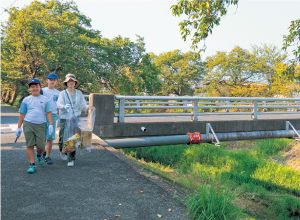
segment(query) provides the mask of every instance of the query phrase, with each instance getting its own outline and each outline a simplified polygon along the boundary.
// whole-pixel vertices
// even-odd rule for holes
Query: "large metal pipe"
[[[186,144],[190,142],[190,138],[189,135],[175,135],[173,136],[167,136],[145,137],[134,138],[114,139],[109,139],[103,140],[109,145],[117,149],[120,148],[141,147],[154,146],[171,145]],[[224,133],[216,133],[217,138],[221,141],[236,141],[247,140],[264,139],[287,138],[293,138],[296,136],[292,130],[278,130],[276,131],[264,131],[246,132]],[[201,134],[201,143],[211,143],[216,140],[212,136],[211,132],[210,134]],[[300,134],[300,129],[296,131]]]

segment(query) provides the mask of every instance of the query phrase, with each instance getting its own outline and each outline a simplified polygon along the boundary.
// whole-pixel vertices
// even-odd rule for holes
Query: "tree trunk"
[[[27,97],[25,96],[21,96],[19,100],[19,102],[17,106],[19,109],[21,107],[22,101],[25,100],[23,99]]]
[[[10,91],[11,90],[7,89],[6,95],[4,99],[4,102],[7,103],[9,102],[10,98]]]
[[[17,97],[17,93],[18,92],[14,91],[9,102],[10,105],[13,105]]]
[[[1,102],[4,102],[6,95],[6,91],[3,91],[1,94]]]

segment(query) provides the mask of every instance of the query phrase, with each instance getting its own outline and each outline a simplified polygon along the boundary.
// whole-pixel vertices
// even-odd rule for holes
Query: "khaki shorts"
[[[27,147],[35,146],[40,149],[44,149],[45,147],[45,127],[44,123],[42,124],[35,124],[25,121],[23,123],[23,131],[25,136],[26,144]]]

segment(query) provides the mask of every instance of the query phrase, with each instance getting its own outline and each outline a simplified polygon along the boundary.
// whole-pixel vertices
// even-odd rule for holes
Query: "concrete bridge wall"
[[[245,120],[223,121],[207,121],[203,122],[199,121],[195,122],[166,122],[134,123],[114,123],[114,94],[90,94],[90,102],[96,109],[96,119],[93,132],[101,138],[110,138],[152,136],[184,135],[189,132],[191,133],[195,132],[206,133],[206,123],[210,123],[216,133],[246,132],[253,131],[263,131],[286,130],[286,121],[290,121],[293,126],[298,130],[300,129],[300,119],[281,119],[259,120]],[[145,127],[148,131],[146,132],[141,131],[141,127]]]

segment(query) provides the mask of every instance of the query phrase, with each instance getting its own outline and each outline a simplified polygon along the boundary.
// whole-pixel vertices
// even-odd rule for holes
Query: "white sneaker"
[[[74,161],[70,161],[72,162],[68,162],[67,166],[70,167],[74,166]]]
[[[67,155],[66,155],[61,152],[60,151],[60,156],[62,160],[67,160]]]

